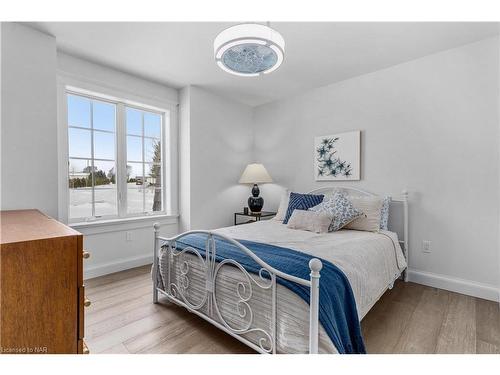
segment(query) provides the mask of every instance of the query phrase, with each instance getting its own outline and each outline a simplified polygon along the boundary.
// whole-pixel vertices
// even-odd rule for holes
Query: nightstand
[[[263,218],[270,218],[276,215],[276,212],[260,211],[262,212],[257,213],[253,213],[249,211],[248,214],[243,213],[245,212],[240,212],[234,213],[234,225],[239,225],[254,222],[260,221],[262,217]],[[239,215],[240,216],[248,218],[246,221],[238,223],[237,219]]]

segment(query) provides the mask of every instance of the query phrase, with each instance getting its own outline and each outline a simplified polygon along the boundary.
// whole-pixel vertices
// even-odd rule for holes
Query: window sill
[[[179,215],[175,214],[162,214],[160,215],[155,215],[134,217],[93,221],[87,222],[70,223],[69,226],[85,235],[89,235],[112,232],[130,230],[144,228],[150,228],[153,232],[153,223],[157,222],[163,225],[173,224],[177,225]]]

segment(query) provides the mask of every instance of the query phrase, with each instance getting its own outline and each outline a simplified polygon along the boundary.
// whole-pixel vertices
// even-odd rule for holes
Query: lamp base
[[[252,196],[248,198],[248,206],[252,212],[256,213],[261,212],[261,211],[263,207],[264,201],[262,197],[259,197],[260,191],[257,184],[254,184],[252,190]]]
[[[251,211],[255,213],[260,212],[261,212],[262,209],[264,204],[264,199],[261,197],[253,197],[253,196],[248,198],[248,206]]]

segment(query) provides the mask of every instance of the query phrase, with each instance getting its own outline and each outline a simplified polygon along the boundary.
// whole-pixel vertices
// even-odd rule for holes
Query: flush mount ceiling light
[[[226,72],[239,76],[252,77],[270,73],[277,69],[283,61],[284,57],[284,49],[285,45],[283,37],[277,31],[266,25],[251,23],[247,23],[234,26],[224,30],[214,39],[214,54],[217,65]]]

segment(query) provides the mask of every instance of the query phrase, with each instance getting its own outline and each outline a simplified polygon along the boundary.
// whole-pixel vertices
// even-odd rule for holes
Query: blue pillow
[[[303,210],[307,210],[310,208],[320,204],[323,200],[324,195],[301,194],[292,192],[290,194],[288,207],[283,223],[287,224],[290,217],[295,209]]]

